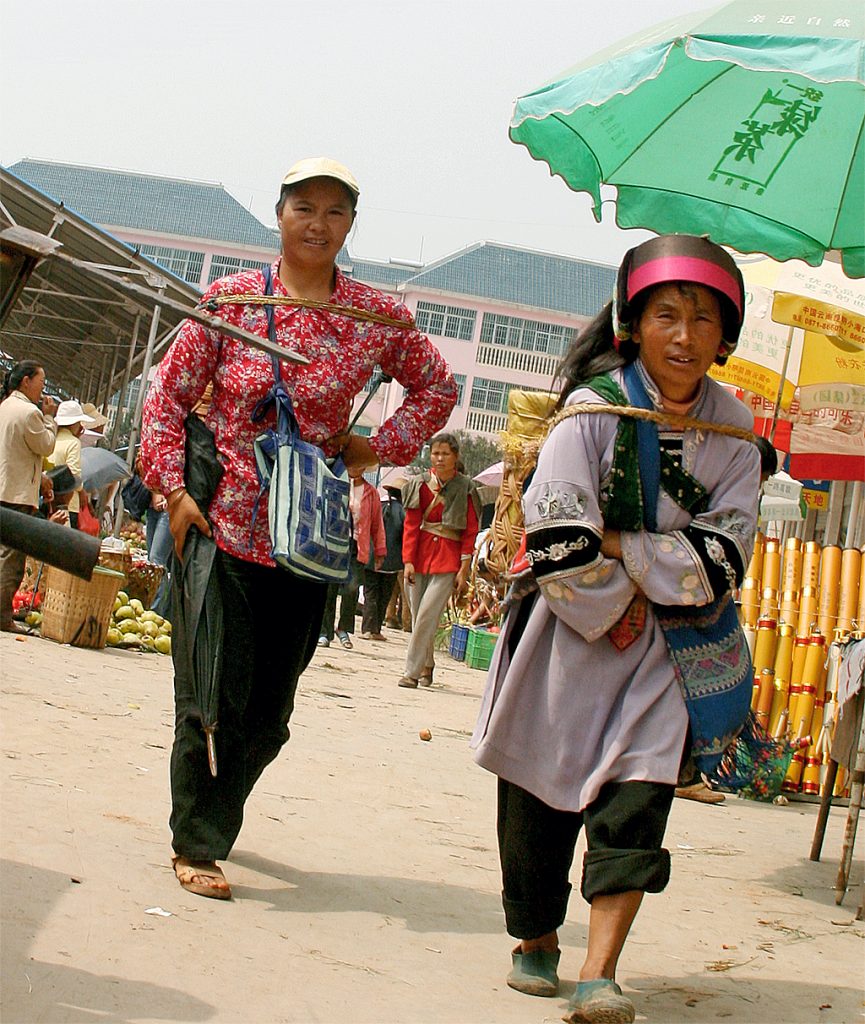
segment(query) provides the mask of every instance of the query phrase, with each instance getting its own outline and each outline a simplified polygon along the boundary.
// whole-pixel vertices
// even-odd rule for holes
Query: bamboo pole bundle
[[[781,561],[780,541],[776,538],[767,538],[764,545],[763,564],[761,578],[761,587],[763,591],[770,589],[776,592],[779,590]]]
[[[801,739],[808,735],[813,716],[818,687],[822,671],[822,665],[825,649],[825,637],[815,629],[808,639],[801,683],[801,690],[795,706],[790,708],[790,722],[795,739]]]
[[[821,553],[821,547],[819,543],[814,541],[810,541],[805,544],[803,553],[801,571],[801,581],[800,588],[811,587],[817,587],[819,575],[819,569]]]
[[[862,552],[856,548],[847,548],[842,552],[840,574],[840,589],[839,604],[837,616],[837,628],[849,632],[853,627],[853,621],[858,609],[859,601],[860,577],[862,569]]]
[[[779,610],[778,591],[770,587],[767,587],[762,590],[759,612],[759,618],[773,618],[777,623],[777,618]]]
[[[822,763],[820,778],[820,788],[821,796],[826,785],[833,787],[837,782],[837,767],[830,770],[829,759],[838,706],[837,701],[837,675],[841,657],[841,651],[847,633],[842,629],[836,627],[833,640],[827,651],[827,674],[823,717],[819,745]]]
[[[774,679],[774,667],[777,638],[777,623],[774,618],[762,617],[758,620],[755,647],[753,658],[753,690],[751,708],[756,712],[758,699],[764,672],[768,670]]]
[[[795,633],[795,627],[798,622],[799,612],[799,590],[783,590],[781,597],[778,615],[779,615],[779,623],[789,624],[793,627]]]
[[[797,626],[797,636],[808,636],[812,628],[816,623],[818,594],[816,586],[807,585],[802,587],[800,594],[799,615]]]
[[[778,615],[780,623],[798,624],[799,598],[801,583],[802,561],[803,555],[801,541],[796,536],[787,540],[784,547],[784,556],[782,564],[781,581],[781,595]]]
[[[861,558],[857,612],[856,617],[856,628],[860,630],[865,630],[865,549],[861,549]]]
[[[820,564],[819,591],[817,615],[818,628],[824,636],[831,636],[836,625],[837,621],[840,599],[842,549],[836,545],[828,545],[822,549]]]
[[[790,762],[782,787],[782,791],[787,792],[798,792],[799,787],[804,767],[806,741],[796,741],[797,745]]]
[[[803,558],[802,543],[798,537],[790,537],[786,542],[784,548],[784,556],[782,569],[781,588],[782,592],[793,592],[798,595],[801,586],[802,566]]]
[[[758,683],[755,676],[756,690],[756,699],[753,705],[756,720],[763,729],[768,731],[771,709],[775,692],[775,680],[773,668],[765,668],[761,671]]]
[[[774,667],[774,691],[769,716],[768,730],[770,735],[776,736],[782,712],[787,711],[790,700],[790,674],[792,666],[792,657],[795,638],[793,625],[781,622],[778,627],[778,635]]]
[[[840,595],[842,551],[837,545],[830,545],[823,548],[821,556],[817,624],[818,630],[826,640],[817,683],[814,709],[808,731],[816,742],[822,725],[828,667],[826,655],[837,624]]]
[[[759,578],[753,577],[746,577],[743,581],[740,592],[740,596],[743,624],[752,629],[756,628],[756,624],[759,617],[760,596]]]
[[[803,766],[801,787],[803,793],[810,795],[818,795],[820,790],[821,774],[823,761],[822,754],[822,736],[817,741],[811,744],[806,752]]]

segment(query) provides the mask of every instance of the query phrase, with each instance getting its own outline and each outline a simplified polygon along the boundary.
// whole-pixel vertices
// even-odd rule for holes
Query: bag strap
[[[252,414],[252,421],[256,423],[263,419],[272,404],[276,404],[277,420],[277,429],[279,433],[299,438],[300,434],[292,399],[281,373],[279,360],[274,356],[270,356],[274,377],[274,384],[264,397],[256,405]],[[272,305],[268,304],[265,307],[268,329],[268,339],[276,345],[275,313]],[[273,292],[273,279],[270,265],[266,265],[261,269],[264,280],[265,295],[270,296]]]
[[[266,303],[264,308],[266,313],[268,329],[268,337],[271,342],[276,342],[275,325],[275,313],[273,303]],[[265,287],[264,296],[273,296],[273,291],[272,268],[268,263],[262,269]],[[285,384],[282,380],[281,371],[278,359],[272,355],[271,360],[273,367],[275,382]]]

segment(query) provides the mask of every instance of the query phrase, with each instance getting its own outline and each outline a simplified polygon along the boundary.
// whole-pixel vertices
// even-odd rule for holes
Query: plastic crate
[[[464,661],[466,656],[466,648],[470,627],[454,623],[451,628],[449,647],[449,652],[452,658],[458,661]]]
[[[494,649],[499,634],[486,630],[472,627],[469,631],[466,647],[465,661],[469,667],[484,670],[488,669],[491,662]]]

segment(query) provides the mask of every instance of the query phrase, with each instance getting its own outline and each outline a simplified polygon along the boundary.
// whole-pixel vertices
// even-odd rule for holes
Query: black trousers
[[[397,578],[397,573],[390,573],[378,572],[366,567],[364,571],[364,600],[362,620],[362,633],[380,633],[385,620],[387,607]]]
[[[293,708],[298,679],[314,654],[327,589],[325,584],[303,579],[285,570],[247,562],[218,551],[217,568],[223,603],[225,627],[216,747],[218,775],[211,777],[199,715],[184,672],[175,674],[175,736],[170,765],[172,801],[171,826],[175,853],[196,860],[226,859],[242,826],[244,803],[264,768],[273,760],[290,735],[288,725]]]
[[[331,583],[326,586],[326,598],[320,631],[320,635],[332,641],[334,637],[334,623],[336,619],[336,610],[337,598],[340,598],[340,612],[336,627],[337,631],[351,634],[355,632],[355,623],[360,589],[364,579],[364,567],[356,558],[352,558],[349,576],[343,583]]]
[[[564,923],[571,886],[568,880],[580,827],[585,827],[588,848],[584,861],[581,890],[589,904],[595,896],[638,890],[660,893],[667,885],[670,873],[670,854],[661,846],[674,794],[673,785],[634,781],[605,784],[596,801],[579,813],[556,810],[517,785],[498,779],[498,838],[503,880],[503,903],[508,933],[522,939],[535,939],[557,929]]]

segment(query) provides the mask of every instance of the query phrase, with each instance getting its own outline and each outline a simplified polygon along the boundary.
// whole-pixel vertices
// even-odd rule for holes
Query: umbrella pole
[[[783,363],[781,371],[773,416],[770,429],[769,438],[770,443],[774,444],[774,440],[777,427],[783,392],[785,382],[790,358],[794,328],[791,326],[788,331]]]

